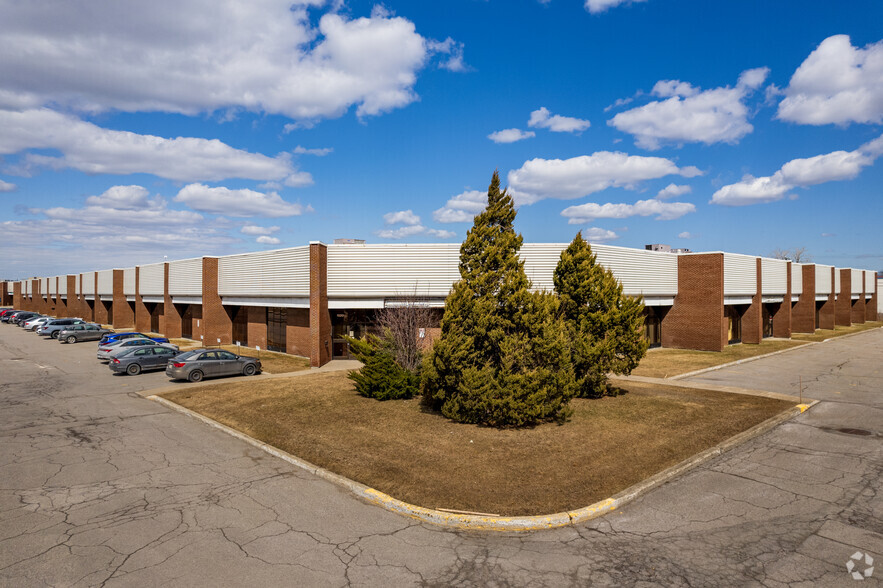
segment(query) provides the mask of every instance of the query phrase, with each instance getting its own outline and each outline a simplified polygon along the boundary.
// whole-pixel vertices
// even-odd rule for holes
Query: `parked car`
[[[145,338],[133,338],[125,340],[108,342],[109,343],[99,344],[97,358],[103,360],[109,360],[119,352],[130,349],[134,347],[160,346],[172,349],[177,353],[179,348],[175,345],[168,343],[161,343]]]
[[[128,339],[133,338],[143,338],[150,339],[156,342],[163,343],[168,343],[170,339],[163,337],[152,337],[142,333],[136,332],[129,332],[113,333],[113,332],[101,338],[100,345],[111,342],[111,341]]]
[[[82,341],[90,341],[99,340],[105,334],[112,331],[103,328],[99,325],[90,323],[71,325],[59,332],[57,337],[60,342],[71,343],[76,343]]]
[[[13,312],[17,312],[13,309],[9,308],[5,308],[1,310],[0,311],[0,317],[2,317],[9,313]]]
[[[36,316],[40,316],[39,313],[28,311],[24,311],[16,314],[10,321],[15,324],[20,326],[25,321]]]
[[[115,373],[125,373],[131,375],[137,375],[144,371],[166,368],[167,364],[177,355],[179,351],[161,344],[126,349],[114,355],[108,364],[111,371]]]
[[[25,330],[34,331],[38,327],[50,320],[52,320],[52,317],[46,316],[41,316],[37,317],[33,317],[29,319],[22,325]]]
[[[0,321],[5,322],[12,324],[12,319],[20,313],[25,312],[20,310],[11,310],[0,316]]]
[[[254,375],[261,372],[261,363],[259,359],[251,357],[239,356],[225,350],[217,349],[199,349],[182,353],[169,362],[166,369],[166,375],[174,379],[185,379],[195,383],[205,378],[229,375]]]
[[[54,319],[45,323],[37,328],[36,332],[43,336],[48,336],[53,339],[57,339],[59,332],[69,326],[77,324],[85,324],[84,320],[77,318],[65,318],[63,319]]]

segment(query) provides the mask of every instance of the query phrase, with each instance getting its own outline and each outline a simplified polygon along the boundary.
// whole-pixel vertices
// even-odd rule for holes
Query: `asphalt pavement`
[[[139,392],[170,384],[163,372],[117,377],[95,359],[95,344],[60,345],[0,324],[0,586],[410,586],[414,585],[549,586],[797,586],[873,586],[883,575],[883,333],[880,329],[696,376],[689,380],[796,394],[823,400],[808,412],[662,486],[609,515],[575,527],[521,534],[463,533],[419,523],[358,500],[339,487],[293,467],[219,431],[144,398]],[[852,571],[866,571],[865,553],[877,559],[878,570],[859,584],[845,566],[857,552]]]

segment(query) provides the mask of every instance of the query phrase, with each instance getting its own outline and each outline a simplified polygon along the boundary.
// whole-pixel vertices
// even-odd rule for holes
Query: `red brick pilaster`
[[[81,317],[81,309],[79,304],[79,300],[76,287],[77,283],[77,276],[73,275],[68,275],[64,278],[66,281],[66,317]]]
[[[54,278],[56,282],[55,289],[56,294],[55,297],[55,312],[57,317],[62,318],[68,316],[66,300],[62,296],[61,291],[61,287],[63,280],[66,280],[66,277],[58,277]]]
[[[328,309],[327,284],[327,246],[320,242],[310,242],[310,311],[309,315],[310,337],[310,358],[312,367],[319,367],[331,361],[331,321]]]
[[[852,306],[851,293],[851,269],[846,269],[840,269],[840,292],[837,292],[835,310],[835,325],[840,326],[851,326],[851,312]]]
[[[220,338],[220,344],[232,344],[232,318],[222,304],[222,300],[218,292],[218,257],[202,257],[202,314],[204,341],[206,345],[217,345]]]
[[[160,322],[160,326],[164,335],[169,338],[180,338],[182,335],[182,319],[181,314],[172,302],[172,298],[169,292],[169,263],[164,263],[164,296],[163,315]]]
[[[790,261],[787,264],[787,291],[781,304],[773,316],[773,336],[781,338],[790,338],[792,333],[792,307],[791,303],[792,289],[792,265]]]
[[[804,265],[802,268],[802,291],[792,309],[792,331],[798,333],[813,333],[816,327],[815,322],[815,310],[816,306],[815,295],[815,276],[816,266],[814,265]]]
[[[666,347],[712,351],[721,351],[727,344],[727,321],[724,312],[724,291],[723,254],[694,254],[678,256],[678,292],[672,307],[662,320],[662,346]]]
[[[140,292],[140,267],[136,266],[135,271],[135,291],[134,314],[134,320],[135,330],[139,332],[151,332],[151,318],[150,313],[143,301]]]
[[[13,284],[13,307],[18,310],[24,309],[23,308],[22,283],[20,281]]]
[[[756,258],[756,274],[757,290],[755,294],[752,298],[752,303],[742,317],[742,342],[750,344],[758,344],[762,341],[763,329],[762,294],[762,259]]]
[[[113,269],[113,302],[113,314],[112,318],[113,322],[113,327],[117,329],[123,327],[129,328],[135,326],[134,310],[127,300],[125,292],[124,280],[124,274],[125,270],[119,269]]]
[[[819,307],[818,314],[818,322],[817,329],[833,330],[835,326],[835,317],[836,301],[837,293],[833,291],[835,283],[834,279],[836,268],[830,268],[831,291],[827,300]]]

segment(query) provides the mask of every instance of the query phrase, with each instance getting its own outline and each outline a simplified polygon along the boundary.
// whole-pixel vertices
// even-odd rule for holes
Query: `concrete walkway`
[[[705,374],[692,380],[797,395],[797,378],[802,375],[807,395],[824,401],[811,411],[664,486],[612,514],[582,526],[522,535],[456,533],[417,523],[358,501],[346,492],[209,427],[142,398],[138,392],[170,384],[162,373],[117,378],[95,360],[95,344],[61,345],[0,325],[0,586],[122,586],[169,585],[276,586],[540,585],[697,586],[875,585],[883,567],[867,582],[855,585],[844,564],[855,551],[869,552],[883,564],[883,498],[879,492],[883,461],[883,330]],[[862,429],[871,435],[847,434],[838,429]]]

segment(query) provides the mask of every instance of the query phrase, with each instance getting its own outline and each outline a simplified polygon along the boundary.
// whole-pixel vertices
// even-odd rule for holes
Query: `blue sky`
[[[21,3],[0,1],[0,277],[17,278],[117,267],[178,258],[277,248],[348,237],[375,242],[461,242],[496,168],[519,204],[517,227],[529,242],[567,242],[579,229],[592,241],[637,248],[649,243],[768,256],[774,250],[806,247],[814,262],[883,270],[883,241],[879,234],[883,198],[883,4],[877,0],[827,1],[709,0],[450,0],[446,2],[203,1]]]

